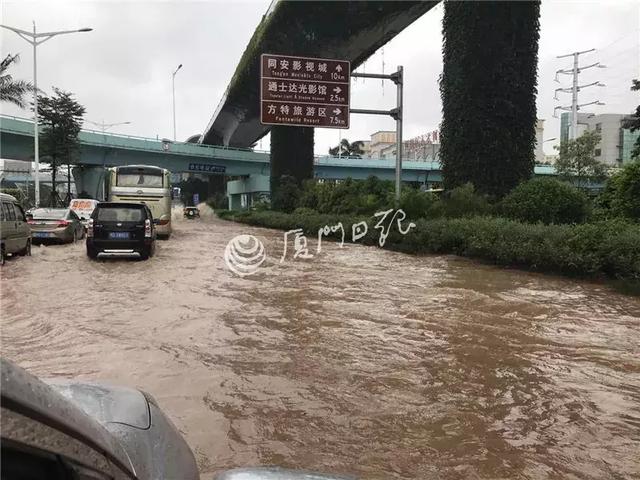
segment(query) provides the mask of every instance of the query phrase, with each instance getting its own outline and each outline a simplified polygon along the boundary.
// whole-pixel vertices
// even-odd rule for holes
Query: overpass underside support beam
[[[271,163],[270,174],[272,205],[274,209],[287,209],[287,186],[293,186],[293,179],[299,187],[305,179],[313,179],[314,143],[314,129],[309,127],[274,126],[271,130],[271,154],[270,159]]]

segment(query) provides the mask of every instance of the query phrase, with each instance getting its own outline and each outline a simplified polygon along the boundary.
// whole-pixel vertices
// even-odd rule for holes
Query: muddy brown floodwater
[[[364,479],[441,479],[605,479],[640,478],[640,301],[597,284],[497,268],[449,256],[411,256],[358,245],[324,244],[322,253],[313,259],[281,262],[282,232],[219,221],[210,215],[195,221],[177,220],[172,239],[158,243],[157,256],[148,261],[88,261],[82,244],[36,248],[32,258],[15,258],[2,268],[2,354],[38,376],[101,380],[141,387],[153,394],[192,446],[204,479],[220,469],[269,463],[359,476]],[[236,234],[254,234],[264,242],[269,257],[255,276],[240,278],[231,274],[222,259],[225,246]]]

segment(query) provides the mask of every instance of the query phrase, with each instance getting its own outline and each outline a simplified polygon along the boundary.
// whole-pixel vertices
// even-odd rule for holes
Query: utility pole
[[[561,69],[556,72],[555,82],[559,82],[558,74],[572,75],[572,88],[559,88],[555,90],[554,100],[559,100],[557,96],[558,92],[567,93],[572,93],[572,99],[571,106],[557,106],[554,110],[554,117],[556,117],[555,112],[559,109],[571,112],[571,121],[569,139],[573,140],[577,139],[578,111],[581,107],[588,105],[604,105],[604,103],[597,101],[584,104],[578,104],[578,93],[581,89],[593,86],[606,86],[599,82],[595,82],[583,85],[578,85],[578,76],[582,71],[592,67],[603,68],[607,68],[598,62],[581,68],[579,64],[579,55],[593,52],[596,49],[581,51],[556,57],[561,58],[573,57],[573,65],[571,69]]]

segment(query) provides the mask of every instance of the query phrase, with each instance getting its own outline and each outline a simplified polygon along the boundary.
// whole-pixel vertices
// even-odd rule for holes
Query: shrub
[[[407,214],[407,218],[414,220],[421,218],[425,218],[429,217],[433,207],[438,200],[432,193],[424,192],[411,188],[406,188],[401,192],[400,207]]]
[[[274,194],[272,200],[272,208],[287,213],[291,213],[298,205],[301,194],[298,184],[295,178],[287,175],[284,175],[280,177],[278,184],[278,188]]]
[[[443,195],[439,203],[434,204],[432,211],[432,217],[444,216],[450,218],[469,217],[479,215],[485,215],[491,213],[491,207],[488,202],[486,197],[475,192],[474,184],[468,183],[462,186],[457,187],[448,192]]]
[[[572,186],[555,179],[541,178],[534,178],[519,185],[504,198],[500,206],[501,212],[509,218],[531,223],[541,222],[546,224],[582,223],[589,213],[589,200],[585,193]]]
[[[534,270],[584,276],[606,276],[627,281],[640,282],[640,225],[620,219],[579,225],[549,225],[524,223],[510,219],[486,217],[422,219],[413,222],[417,225],[407,235],[400,235],[393,228],[384,247],[412,253],[448,253],[486,260],[495,264],[525,267]],[[368,245],[377,245],[379,231],[372,228],[374,219],[366,216],[341,216],[321,214],[285,214],[278,212],[217,212],[220,217],[258,226],[286,230],[300,228],[313,239],[321,227],[342,222],[345,230],[345,241],[350,241],[352,224],[367,219],[369,226],[367,235],[357,242]],[[340,231],[329,235],[337,240],[340,236]]]
[[[318,213],[317,211],[311,208],[303,207],[299,207],[295,209],[293,213],[296,215],[317,215]]]
[[[625,165],[622,170],[615,175],[607,182],[607,186],[611,195],[610,204],[612,211],[617,215],[629,218],[636,221],[640,221],[640,160],[635,162]]]

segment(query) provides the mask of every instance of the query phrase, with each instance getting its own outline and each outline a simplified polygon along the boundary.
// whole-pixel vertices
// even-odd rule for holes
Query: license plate
[[[37,238],[47,238],[54,237],[54,234],[49,232],[32,232],[32,237]]]
[[[110,232],[109,234],[109,238],[112,239],[129,239],[129,232]]]

